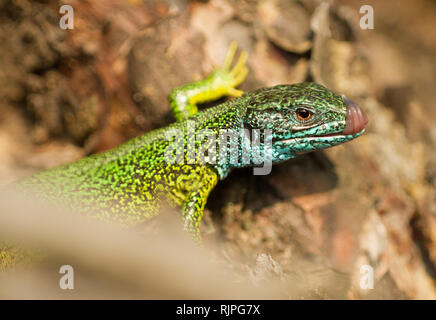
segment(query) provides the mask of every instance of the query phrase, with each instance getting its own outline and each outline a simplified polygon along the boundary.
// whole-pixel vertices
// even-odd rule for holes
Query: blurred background
[[[83,245],[79,249],[67,242],[62,250],[50,245],[60,234],[30,231],[18,222],[14,225],[5,205],[0,209],[4,214],[0,231],[12,230],[30,243],[42,237],[53,257],[52,266],[65,257],[86,269],[86,290],[73,297],[113,297],[114,288],[123,288],[115,297],[156,297],[189,298],[228,297],[233,284],[246,281],[260,288],[275,279],[280,287],[263,292],[262,298],[436,299],[436,117],[436,0],[336,1],[306,0],[128,0],[70,1],[0,0],[0,186],[39,171],[112,148],[131,138],[173,122],[166,97],[172,88],[202,78],[222,63],[230,42],[234,40],[248,53],[249,74],[241,89],[247,91],[266,86],[314,80],[359,103],[369,116],[368,131],[356,141],[324,151],[308,154],[275,166],[269,176],[253,176],[250,169],[235,171],[213,191],[208,202],[203,225],[204,250],[214,258],[198,264],[203,271],[213,267],[225,272],[228,282],[212,284],[223,288],[218,294],[210,291],[207,273],[199,277],[197,292],[182,291],[184,284],[167,276],[180,273],[177,279],[195,277],[182,273],[193,266],[182,262],[194,259],[189,248],[176,269],[173,260],[158,259],[152,254],[164,254],[141,248],[137,239],[126,238],[136,251],[126,256],[125,247],[112,245],[113,254],[125,258],[124,264],[108,266],[103,256],[101,268],[109,270],[102,277],[113,285],[107,287],[87,281],[95,278],[97,262],[91,266],[80,256],[86,248],[102,252],[105,242],[86,246],[86,238],[71,230],[71,237]],[[147,267],[147,260],[171,264],[159,279],[168,284],[156,292],[152,274],[146,274],[139,287],[131,287],[132,280],[122,276],[127,264]],[[42,276],[36,273],[26,284],[11,282],[0,291],[0,297],[57,297],[56,288],[40,288]],[[74,8],[74,29],[59,28],[60,8],[65,3]],[[374,268],[374,289],[360,288],[360,269],[365,264]],[[359,22],[363,14],[358,11],[365,4],[374,8],[374,29],[361,29]],[[45,228],[42,219],[34,222],[34,228]],[[243,289],[238,297],[246,297],[250,291]]]

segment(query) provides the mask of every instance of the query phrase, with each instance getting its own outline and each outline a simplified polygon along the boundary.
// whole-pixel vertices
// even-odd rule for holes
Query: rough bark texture
[[[250,169],[235,171],[213,191],[207,206],[204,228],[205,245],[227,260],[231,268],[242,274],[250,274],[255,282],[271,278],[286,279],[295,286],[281,296],[287,298],[415,298],[436,299],[436,111],[436,42],[436,3],[430,0],[408,1],[367,1],[375,11],[375,30],[359,29],[359,1],[338,1],[333,3],[313,0],[290,1],[286,0],[191,1],[185,0],[148,1],[67,1],[75,10],[75,29],[66,31],[59,29],[59,1],[0,0],[0,179],[3,184],[33,172],[113,147],[130,138],[172,122],[166,97],[173,87],[201,78],[222,62],[230,41],[236,40],[239,46],[248,51],[250,74],[241,89],[246,90],[283,83],[315,81],[358,102],[369,116],[368,132],[352,143],[315,153],[275,166],[271,174],[265,177],[253,176]],[[364,290],[359,287],[361,265],[372,265],[375,277],[374,290]]]

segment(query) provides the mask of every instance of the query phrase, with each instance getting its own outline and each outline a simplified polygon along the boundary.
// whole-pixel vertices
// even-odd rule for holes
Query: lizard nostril
[[[343,97],[345,103],[347,107],[346,125],[344,131],[343,129],[343,134],[354,134],[358,133],[364,129],[368,122],[368,119],[364,111],[358,105],[347,98]]]

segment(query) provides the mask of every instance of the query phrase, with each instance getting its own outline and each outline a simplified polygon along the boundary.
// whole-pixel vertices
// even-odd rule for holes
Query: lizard
[[[221,136],[223,130],[239,130],[243,132],[260,130],[259,143],[243,151],[239,139],[237,156],[248,155],[251,160],[256,150],[265,156],[268,148],[269,161],[273,164],[293,158],[303,153],[330,147],[352,140],[363,134],[368,120],[364,112],[357,104],[317,83],[307,82],[262,88],[245,93],[237,88],[244,80],[248,72],[246,51],[242,51],[237,61],[233,63],[237,45],[233,41],[228,50],[223,66],[217,68],[202,80],[175,88],[169,95],[169,105],[177,121],[167,126],[139,136],[111,150],[89,156],[76,161],[37,173],[15,183],[16,188],[34,193],[43,200],[58,201],[80,212],[91,213],[98,218],[118,221],[127,226],[136,225],[158,214],[163,202],[168,202],[172,207],[180,208],[184,229],[189,232],[196,241],[202,241],[199,228],[208,195],[218,182],[226,178],[233,169],[245,166],[254,166],[253,161],[242,163],[226,156],[223,161],[206,161],[198,158],[191,159],[186,155],[190,152],[198,153],[203,141],[194,135],[206,130],[209,135]],[[233,98],[213,107],[198,112],[198,104],[215,100],[224,96],[233,96]],[[182,152],[181,161],[171,162],[168,157],[170,148]],[[0,261],[0,266],[13,259],[4,249]],[[265,132],[270,132],[269,146]],[[182,132],[181,137],[177,137],[173,132]],[[190,125],[194,138],[189,135]]]

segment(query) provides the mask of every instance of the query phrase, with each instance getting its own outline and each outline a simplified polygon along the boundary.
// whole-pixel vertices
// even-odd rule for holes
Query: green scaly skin
[[[187,133],[188,121],[195,126],[194,133],[206,128],[218,136],[221,129],[268,129],[272,131],[272,164],[295,157],[299,154],[340,144],[353,139],[362,134],[364,130],[354,135],[321,136],[340,132],[345,128],[346,106],[341,96],[316,83],[304,83],[264,88],[243,94],[224,103],[197,113],[197,103],[213,100],[225,95],[238,95],[242,92],[234,88],[244,80],[247,70],[245,64],[246,54],[242,53],[234,68],[230,70],[230,64],[237,46],[232,44],[224,67],[216,70],[204,80],[175,89],[168,98],[178,122],[135,138],[112,150],[87,157],[76,162],[39,173],[16,183],[16,187],[37,194],[42,200],[57,201],[79,212],[88,213],[105,220],[116,220],[127,226],[136,225],[158,214],[165,200],[174,207],[180,207],[185,228],[196,239],[200,239],[199,227],[207,197],[218,181],[225,178],[232,169],[248,165],[234,164],[229,161],[214,163],[188,163],[186,155],[189,143],[194,143],[195,149],[199,148],[199,141],[191,141]],[[185,134],[182,145],[185,152],[184,163],[167,163],[164,153],[172,141],[167,134],[176,128]],[[3,248],[0,252],[0,267],[11,266],[21,258],[13,250]],[[296,110],[303,107],[314,114],[308,121],[302,121],[296,115]],[[258,148],[263,152],[262,138]]]

